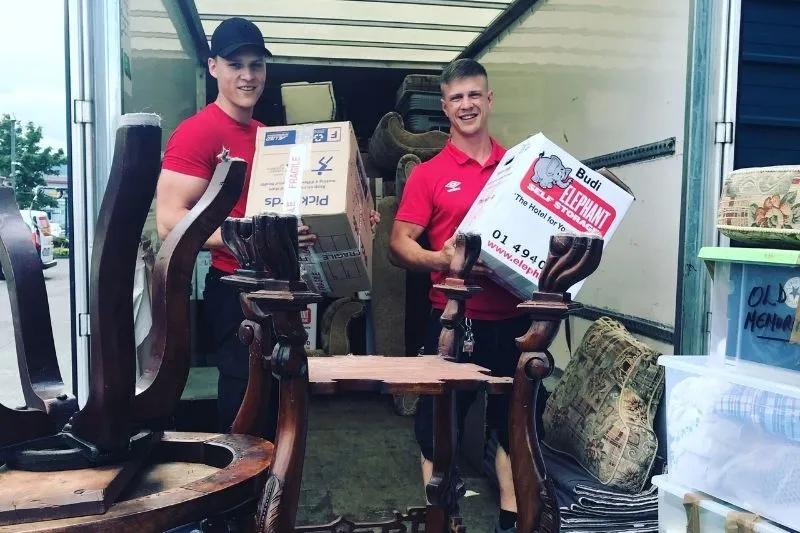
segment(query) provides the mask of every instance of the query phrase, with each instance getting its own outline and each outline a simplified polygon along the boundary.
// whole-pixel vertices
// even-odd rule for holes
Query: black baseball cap
[[[265,47],[263,35],[257,26],[252,22],[246,19],[239,17],[234,17],[225,20],[219,24],[213,33],[211,41],[210,52],[212,56],[228,57],[241,48],[245,46],[253,46],[263,50],[266,56],[272,56],[271,52]]]

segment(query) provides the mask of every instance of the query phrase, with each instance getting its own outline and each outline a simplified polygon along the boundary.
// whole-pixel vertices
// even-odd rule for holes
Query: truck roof
[[[531,7],[535,0],[357,0],[299,0],[291,2],[265,2],[257,0],[196,0],[192,2],[162,2],[158,0],[140,0],[128,16],[132,48],[164,55],[186,56],[184,50],[195,48],[202,61],[208,56],[208,42],[213,31],[222,20],[234,16],[247,17],[259,26],[273,55],[270,62],[289,63],[440,69],[444,64],[457,58],[470,46],[484,38],[493,26],[506,19],[517,18],[520,12]]]

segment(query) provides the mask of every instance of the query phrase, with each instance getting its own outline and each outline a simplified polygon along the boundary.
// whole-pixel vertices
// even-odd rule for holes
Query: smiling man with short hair
[[[218,94],[217,99],[178,125],[167,142],[156,197],[156,221],[159,235],[163,240],[196,203],[205,191],[223,152],[246,161],[247,167],[245,183],[240,197],[229,216],[244,217],[258,127],[264,125],[253,118],[253,111],[264,89],[266,81],[266,57],[271,55],[257,26],[246,19],[235,17],[222,22],[212,34],[208,71],[217,80]],[[224,245],[219,227],[204,245],[211,250],[211,266],[207,276],[204,294],[204,329],[211,344],[207,349],[215,359],[219,370],[218,399],[220,430],[228,432],[243,398],[248,378],[248,350],[237,338],[238,327],[244,317],[239,304],[237,289],[222,283],[221,278],[234,272],[239,264]],[[268,418],[266,437],[271,438],[277,409],[271,409],[263,415]],[[307,247],[314,239],[305,226],[300,226],[300,244]],[[277,405],[277,387],[272,387],[271,405]]]
[[[503,157],[505,150],[489,133],[489,118],[494,98],[484,66],[472,59],[460,59],[446,66],[440,78],[442,108],[450,122],[450,139],[439,154],[414,168],[405,186],[393,227],[390,246],[390,257],[394,264],[414,271],[430,271],[433,284],[444,282],[453,255],[455,232],[473,203]],[[520,353],[514,341],[528,329],[530,322],[517,308],[520,300],[485,276],[487,272],[484,266],[477,264],[473,271],[482,290],[466,302],[466,337],[473,340],[471,352],[465,350],[461,360],[488,368],[494,375],[513,376]],[[500,514],[495,531],[514,531],[516,516],[516,502],[508,452],[509,446],[508,419],[509,400],[507,395],[489,395],[486,416],[488,429],[497,431],[500,445],[496,457],[496,468],[500,491]],[[415,423],[415,432],[421,451],[424,483],[429,482],[432,473],[433,437],[433,410],[431,397],[423,396],[419,400]],[[432,288],[429,295],[432,306],[429,328],[424,349],[426,354],[437,354],[441,315],[447,298],[438,290]],[[459,393],[456,400],[458,429],[461,434],[468,409],[476,397],[476,393]],[[427,230],[431,250],[422,249],[417,240]]]

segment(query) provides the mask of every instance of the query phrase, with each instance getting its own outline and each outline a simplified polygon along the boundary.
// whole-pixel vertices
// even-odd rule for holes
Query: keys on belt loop
[[[472,322],[470,318],[465,318],[465,332],[462,351],[470,356],[474,349],[474,337],[471,326],[472,326]]]

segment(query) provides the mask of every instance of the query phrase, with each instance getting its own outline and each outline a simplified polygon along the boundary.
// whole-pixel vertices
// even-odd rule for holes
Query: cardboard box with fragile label
[[[328,123],[259,128],[248,193],[246,216],[269,213],[295,214],[319,237],[313,248],[306,251],[301,249],[300,259],[305,278],[315,292],[332,297],[351,296],[359,291],[370,290],[372,275],[372,235],[369,216],[373,206],[368,179],[361,159],[352,125],[348,122]]]
[[[605,247],[623,219],[634,200],[633,193],[621,180],[605,169],[601,173],[591,170],[539,133],[508,150],[460,225],[458,231],[480,233],[482,238],[481,258],[493,272],[493,279],[522,299],[528,299],[537,289],[537,282],[548,255],[551,235],[567,232],[579,234],[586,233],[601,234]],[[583,280],[572,286],[569,291],[574,298],[583,283]]]

